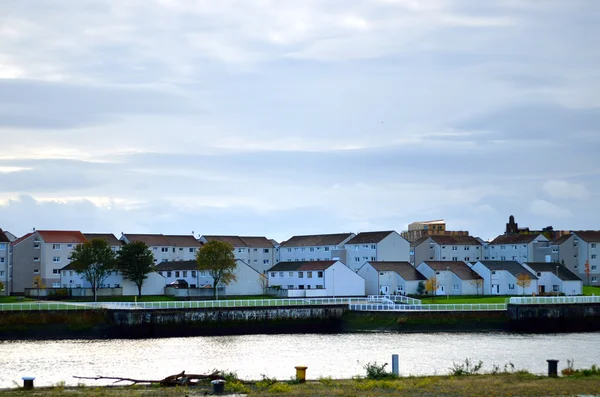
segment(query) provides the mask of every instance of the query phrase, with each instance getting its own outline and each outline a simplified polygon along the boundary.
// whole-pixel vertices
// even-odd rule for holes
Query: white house
[[[199,238],[202,243],[206,243],[214,240],[226,242],[234,247],[234,257],[245,262],[259,272],[264,273],[272,267],[278,260],[277,256],[278,252],[276,248],[274,240],[270,240],[265,237],[259,236],[228,236],[204,235]]]
[[[426,277],[408,262],[389,262],[367,261],[356,273],[365,279],[365,289],[367,295],[389,294],[416,295],[419,283],[427,281]]]
[[[415,266],[424,261],[475,261],[483,259],[483,245],[479,239],[471,236],[424,236],[411,244],[409,261]]]
[[[117,271],[112,271],[108,277],[100,284],[100,289],[118,288],[122,288],[122,295],[131,296],[138,295],[138,287],[131,281],[124,278],[122,274]],[[72,289],[85,288],[91,289],[91,284],[75,271],[74,271],[70,264],[61,269],[60,283],[62,288]],[[157,272],[152,272],[148,274],[142,286],[142,295],[164,295],[165,278]]]
[[[214,280],[210,275],[208,271],[203,271],[197,270],[197,261],[167,261],[159,264],[156,268],[157,272],[165,277],[167,286],[175,281],[184,280],[189,288],[212,288]],[[236,262],[237,266],[234,272],[236,280],[225,286],[225,295],[229,296],[252,295],[262,295],[267,285],[266,277],[243,261],[238,259]]]
[[[575,254],[576,267],[577,273],[583,280],[587,284],[596,286],[600,286],[600,231],[591,231],[574,231],[574,244],[577,251]],[[586,262],[589,267],[589,278],[586,272]]]
[[[0,288],[0,295],[9,294],[10,290],[9,266],[11,251],[10,249],[11,247],[10,243],[15,240],[16,240],[15,236],[8,232],[3,231],[0,227]]]
[[[355,236],[345,243],[346,254],[347,258],[345,263],[353,270],[358,270],[366,261],[393,261],[400,262],[409,260],[410,243],[395,231],[375,231],[373,232],[362,232]]]
[[[483,278],[482,294],[487,295],[531,295],[538,292],[537,276],[517,261],[478,261],[470,268]],[[529,286],[524,289],[518,286],[517,279],[521,274],[526,274],[531,281]]]
[[[523,265],[538,277],[538,292],[541,294],[553,294],[551,293],[570,295],[581,295],[583,292],[583,280],[577,275],[561,264],[556,262],[528,262]]]
[[[269,287],[278,287],[286,291],[288,297],[314,297],[365,296],[365,280],[360,276],[339,261],[333,260],[328,261],[280,262],[269,270],[268,275]]]
[[[529,234],[501,235],[497,237],[489,243],[489,260],[498,260],[502,261],[509,260],[517,261],[521,263],[528,262],[541,262],[546,260],[546,257],[551,255],[551,243],[544,235],[533,233]]]
[[[424,275],[427,279],[436,278],[438,287],[436,291],[436,295],[474,295],[481,294],[481,288],[480,286],[483,282],[482,277],[473,271],[465,262],[451,261],[423,261],[417,266],[417,270]]]
[[[202,245],[193,235],[174,235],[152,234],[122,234],[120,240],[127,244],[136,241],[144,242],[149,248],[153,254],[155,263],[157,264],[166,261],[177,261],[194,260],[198,251]]]
[[[280,262],[289,262],[294,261],[298,262],[311,261],[322,261],[337,260],[347,264],[345,244],[356,235],[353,233],[342,233],[340,234],[311,235],[299,236],[294,236],[280,244],[279,251]]]

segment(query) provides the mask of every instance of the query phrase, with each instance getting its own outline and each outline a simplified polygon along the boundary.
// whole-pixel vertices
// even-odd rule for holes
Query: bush
[[[385,368],[388,364],[386,363],[379,365],[375,362],[371,363],[367,363],[364,367],[367,373],[367,378],[374,380],[391,379],[395,379],[399,377],[392,373],[385,370]]]
[[[593,365],[588,369],[574,369],[574,360],[567,360],[567,367],[561,371],[562,375],[567,376],[582,376],[586,377],[591,376],[600,375],[600,369],[597,365]]]
[[[459,364],[453,363],[453,366],[450,370],[450,375],[455,376],[465,376],[474,375],[478,373],[481,369],[484,363],[480,360],[477,364],[474,364],[468,357],[463,364]]]

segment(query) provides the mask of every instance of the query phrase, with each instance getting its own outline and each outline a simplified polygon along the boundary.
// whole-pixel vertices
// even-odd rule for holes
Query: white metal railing
[[[411,304],[415,305],[419,305],[423,302],[418,299],[412,298],[402,295],[370,295],[366,298],[369,302],[388,303]]]
[[[32,302],[0,304],[0,311],[59,310],[110,309],[144,309],[148,310],[161,309],[178,309],[244,307],[292,306],[307,305],[348,305],[352,303],[356,303],[365,302],[365,298],[300,298],[296,299],[268,299],[246,300],[174,301],[136,302]]]
[[[556,296],[554,297],[514,297],[508,298],[508,303],[511,304],[566,304],[589,303],[600,303],[600,296]]]
[[[428,304],[424,305],[396,304],[370,303],[365,304],[350,304],[348,309],[358,311],[393,311],[397,312],[410,311],[500,311],[508,309],[506,304]]]

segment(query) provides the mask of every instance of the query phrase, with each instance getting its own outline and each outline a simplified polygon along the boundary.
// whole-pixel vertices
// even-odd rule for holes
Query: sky
[[[262,235],[282,241],[294,235],[405,229],[410,222],[445,218],[448,230],[464,230],[488,240],[502,233],[511,213],[520,225],[538,229],[550,225],[559,230],[600,229],[600,21],[600,0],[302,0],[77,0],[5,0],[0,3],[0,228],[20,236],[35,229],[71,229],[86,232],[138,233]]]

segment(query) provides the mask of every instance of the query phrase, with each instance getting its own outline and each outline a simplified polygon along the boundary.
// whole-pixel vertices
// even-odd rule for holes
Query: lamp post
[[[334,299],[335,297],[335,270],[333,267],[332,272],[332,293]]]
[[[559,285],[560,280],[558,275],[559,267],[557,264],[556,269],[557,285],[558,289],[557,287],[556,295],[558,296],[560,291],[560,283]]]

